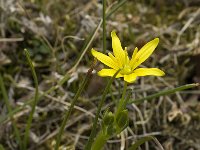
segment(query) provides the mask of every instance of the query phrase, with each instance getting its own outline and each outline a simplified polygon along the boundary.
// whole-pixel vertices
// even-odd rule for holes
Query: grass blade
[[[35,88],[35,94],[33,103],[31,107],[32,108],[28,119],[27,124],[25,131],[24,139],[23,150],[24,150],[28,149],[26,148],[29,141],[29,134],[31,126],[32,121],[33,119],[33,115],[35,111],[36,106],[39,99],[38,81],[36,73],[30,57],[30,55],[27,49],[24,50],[26,58],[30,67],[32,75],[34,80]]]
[[[121,7],[125,4],[126,1],[127,3],[127,0],[123,0],[121,1],[112,7],[110,11],[106,14],[106,20],[108,18]]]
[[[103,0],[103,13],[102,14],[103,18],[102,16],[103,20],[103,34],[102,32],[103,38],[103,53],[105,53],[106,49],[106,0]]]
[[[58,150],[59,148],[60,143],[62,134],[64,131],[66,124],[73,109],[76,102],[77,102],[78,98],[82,92],[86,84],[89,80],[90,79],[93,68],[93,65],[88,71],[86,76],[82,83],[81,83],[80,87],[77,92],[75,96],[72,101],[68,111],[66,111],[65,116],[60,128],[59,132],[57,136],[55,148],[55,150]]]
[[[58,81],[58,84],[52,87],[46,91],[44,92],[39,92],[39,96],[38,99],[42,98],[43,96],[47,95],[52,92],[56,90],[58,87],[63,85],[69,78],[69,74],[66,74],[62,79]],[[6,116],[1,117],[0,115],[0,124],[10,117],[11,115],[16,114],[16,113],[21,111],[26,105],[31,105],[33,103],[34,99],[33,97],[32,99],[28,100],[24,103],[24,105],[14,109],[15,110],[10,111],[12,112]]]
[[[11,119],[12,124],[14,129],[14,131],[17,141],[19,144],[20,150],[22,147],[22,141],[21,139],[19,130],[18,130],[16,122],[13,116],[14,114],[13,115],[12,110],[9,100],[6,89],[4,84],[3,79],[0,73],[0,87],[3,97],[3,99],[6,105],[6,107],[8,111],[9,115],[8,115]]]
[[[0,143],[0,150],[6,150],[4,148]]]
[[[130,150],[137,150],[139,147],[140,146],[146,142],[152,140],[155,142],[160,150],[164,150],[164,149],[160,143],[155,137],[151,136],[147,136],[143,137],[136,141],[132,146],[127,149]]]
[[[170,89],[158,92],[158,93],[150,95],[146,97],[139,99],[133,100],[129,100],[128,104],[134,103],[138,104],[144,102],[146,100],[150,101],[151,100],[153,99],[161,96],[173,94],[179,91],[181,91],[195,87],[199,86],[199,83],[195,83],[191,84],[187,84],[173,89]]]
[[[130,147],[129,148],[128,150],[137,150],[139,146],[143,144],[148,141],[153,140],[153,137],[151,136],[145,136],[147,137],[142,137],[142,138],[138,140]]]

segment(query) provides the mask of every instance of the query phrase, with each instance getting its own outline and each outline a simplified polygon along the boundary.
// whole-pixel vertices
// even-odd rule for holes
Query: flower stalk
[[[85,150],[90,150],[91,148],[91,146],[94,140],[96,132],[98,119],[100,115],[101,109],[103,105],[106,98],[106,96],[114,79],[120,71],[119,69],[110,80],[107,85],[103,93],[102,98],[99,103],[98,105],[97,112],[95,116],[95,119],[93,120],[93,124],[89,139],[84,149]]]
[[[93,144],[92,143],[92,147],[91,150],[101,150],[105,144],[108,138],[101,130],[100,132],[97,136]]]

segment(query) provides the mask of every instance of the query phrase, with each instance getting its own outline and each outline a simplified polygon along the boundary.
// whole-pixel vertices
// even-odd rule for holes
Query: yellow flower
[[[139,65],[145,61],[153,52],[157,46],[159,42],[159,41],[158,37],[144,45],[138,52],[138,48],[136,47],[132,55],[132,59],[129,59],[126,47],[124,51],[121,45],[121,43],[114,30],[111,32],[112,42],[113,54],[108,52],[108,56],[97,51],[93,49],[91,51],[92,55],[95,57],[104,64],[113,69],[102,69],[102,70],[98,72],[98,75],[103,77],[106,76],[112,76],[120,69],[121,69],[116,78],[123,77],[125,81],[131,83],[135,81],[138,75],[139,76],[148,76],[146,75],[162,76],[166,74],[161,70],[157,68],[142,68],[136,69]]]

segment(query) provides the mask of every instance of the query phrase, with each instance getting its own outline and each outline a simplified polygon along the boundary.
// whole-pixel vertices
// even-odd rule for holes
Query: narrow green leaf
[[[16,140],[18,141],[20,149],[22,146],[22,141],[20,135],[20,133],[17,127],[17,124],[13,116],[14,114],[12,113],[12,109],[7,93],[3,80],[2,76],[1,75],[0,73],[0,89],[2,93],[4,102],[5,102],[7,110],[8,110],[8,115],[11,119],[12,125],[14,129],[15,137],[16,135]]]
[[[139,146],[140,146],[146,142],[152,140],[154,140],[152,136],[145,136],[147,137],[143,137],[135,142],[132,146],[127,149],[130,150],[137,150]]]
[[[85,87],[85,86],[91,77],[92,69],[93,71],[93,65],[88,71],[86,76],[82,83],[81,83],[80,87],[77,92],[71,103],[70,107],[68,108],[70,109],[65,112],[65,115],[60,128],[59,131],[58,136],[57,134],[56,144],[54,149],[57,150],[59,149],[59,146],[61,141],[61,137],[64,131],[65,127],[70,115],[71,115],[72,109],[73,111],[74,106],[83,90]]]
[[[150,101],[151,100],[153,99],[161,96],[173,94],[179,91],[181,91],[192,88],[199,86],[199,83],[192,83],[194,84],[189,84],[185,85],[172,89],[164,90],[159,92],[155,94],[153,94],[143,98],[134,100],[129,100],[128,104],[134,103],[138,104],[144,102],[146,100]]]
[[[127,0],[120,0],[122,1],[118,1],[120,2],[118,3],[111,8],[111,10],[109,10],[109,11],[106,15],[106,20],[108,18],[116,11],[121,7],[124,5]]]
[[[26,58],[28,62],[29,66],[31,70],[32,75],[34,80],[35,88],[35,94],[33,103],[31,107],[32,107],[27,123],[27,125],[25,131],[24,139],[23,150],[24,150],[28,149],[26,148],[29,141],[29,134],[31,126],[32,121],[33,119],[33,115],[35,111],[35,108],[39,99],[38,81],[37,77],[33,64],[31,60],[30,55],[27,49],[24,50]]]
[[[106,0],[103,0],[103,11],[102,15],[103,23],[103,33],[102,31],[103,39],[103,53],[105,53],[106,49]]]
[[[0,150],[6,150],[4,148],[0,143]]]

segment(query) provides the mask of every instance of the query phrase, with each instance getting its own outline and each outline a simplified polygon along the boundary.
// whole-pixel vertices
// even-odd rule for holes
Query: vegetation
[[[200,8],[200,0],[173,1],[169,0],[104,0],[100,1],[92,0],[50,0],[26,0],[22,1],[6,0],[0,0],[0,123],[0,150],[50,150],[57,149],[61,150],[86,149],[127,150],[142,149],[149,150],[153,149],[178,150],[190,149],[195,150],[200,149],[200,94],[199,90],[200,74],[199,70],[200,46],[200,28],[199,24]],[[159,73],[153,70],[152,76],[134,78],[134,82],[127,79],[131,83],[124,82],[123,78],[118,78],[121,73],[124,78],[131,73],[125,68],[118,68],[113,72],[108,74],[96,73],[107,67],[98,61],[105,63],[98,53],[107,54],[113,50],[112,39],[110,35],[115,31],[120,40],[124,52],[119,55],[132,56],[135,48],[141,49],[147,43],[153,40],[157,47],[155,52],[151,55],[150,53],[143,55],[147,61],[143,62],[144,58],[138,62],[133,61],[136,67],[140,64],[140,68],[160,68]],[[146,75],[145,71],[140,69],[140,76]],[[122,62],[129,63],[125,60],[120,60],[118,65]],[[113,55],[118,59],[119,52]],[[91,53],[92,47],[96,50]],[[138,70],[134,67],[131,71]],[[100,77],[108,75],[112,77]]]

